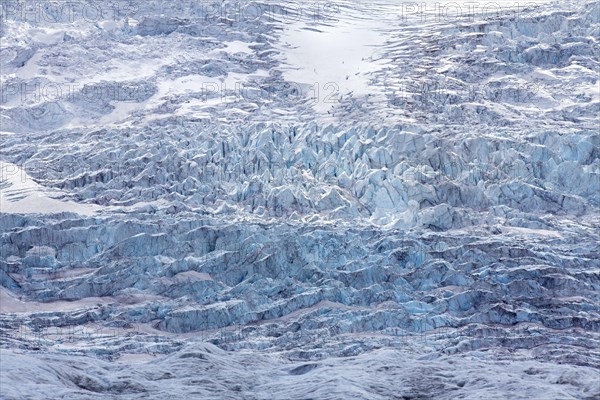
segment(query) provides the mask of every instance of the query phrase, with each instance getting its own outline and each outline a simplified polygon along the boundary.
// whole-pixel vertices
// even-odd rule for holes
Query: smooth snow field
[[[7,0],[0,5],[0,399],[88,399],[304,399],[482,399],[600,399],[600,2],[589,0],[475,2],[360,0],[309,1],[95,0]]]

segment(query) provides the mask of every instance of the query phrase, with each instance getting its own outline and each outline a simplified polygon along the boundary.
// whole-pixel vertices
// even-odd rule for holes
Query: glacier
[[[600,286],[600,136],[599,131],[600,5],[595,1],[540,1],[482,4],[475,10],[472,3],[335,0],[331,2],[178,1],[54,2],[27,0],[2,3],[0,33],[0,397],[8,399],[188,398],[193,399],[591,399],[600,397],[600,314],[597,303]]]

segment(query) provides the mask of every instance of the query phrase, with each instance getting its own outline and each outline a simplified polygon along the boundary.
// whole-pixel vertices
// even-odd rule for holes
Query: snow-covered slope
[[[455,15],[428,1],[422,14],[408,3],[341,1],[322,3],[214,3],[182,1],[167,6],[163,1],[98,6],[88,1],[2,5],[0,130],[1,332],[0,388],[3,398],[166,398],[344,398],[504,398],[551,399],[598,397],[600,236],[599,67],[600,8],[597,2],[531,2]]]

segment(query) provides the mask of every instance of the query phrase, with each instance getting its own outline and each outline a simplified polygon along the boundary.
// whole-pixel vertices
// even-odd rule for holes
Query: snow
[[[562,370],[553,369],[544,363],[526,358],[519,352],[514,356],[515,360],[490,363],[487,352],[459,357],[429,355],[417,357],[409,344],[393,349],[379,349],[367,354],[345,357],[336,357],[321,361],[289,361],[273,355],[248,353],[225,353],[215,346],[193,342],[173,354],[157,357],[136,355],[121,358],[118,362],[108,362],[86,357],[69,357],[62,354],[48,354],[37,357],[8,350],[0,350],[8,371],[7,379],[31,378],[34,373],[41,384],[18,388],[7,388],[6,392],[10,399],[19,396],[39,397],[51,392],[62,398],[89,399],[108,396],[157,399],[174,396],[220,399],[224,396],[287,399],[291,393],[301,398],[387,399],[400,396],[448,399],[462,398],[471,399],[489,398],[491,393],[510,393],[514,399],[548,398],[574,399],[594,396],[597,391],[593,384],[581,385],[576,383],[582,379],[592,382],[597,375],[593,369],[564,366]],[[528,377],[525,382],[518,377]]]
[[[1,162],[0,185],[2,189],[0,193],[0,210],[4,213],[25,213],[48,214],[66,212],[71,212],[83,215],[92,215],[101,208],[97,207],[99,206],[82,204],[70,201],[65,201],[55,198],[64,195],[56,190],[48,190],[34,181],[23,169],[16,165],[11,163]]]
[[[385,38],[379,31],[382,26],[368,20],[352,19],[314,28],[305,27],[303,22],[287,25],[280,40],[285,44],[280,49],[285,66],[283,70],[285,78],[290,81],[310,85],[310,90],[307,94],[313,98],[315,111],[321,114],[326,114],[341,96],[362,96],[374,94],[369,82],[369,72],[373,72],[379,68],[378,64],[373,60],[375,47],[384,45]]]

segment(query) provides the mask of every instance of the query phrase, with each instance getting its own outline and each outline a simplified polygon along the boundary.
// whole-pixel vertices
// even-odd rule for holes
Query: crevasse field
[[[596,1],[460,2],[336,1],[63,1],[3,0],[0,6],[0,234],[0,399],[342,399],[512,399],[551,400],[600,398],[600,132],[600,4]]]

